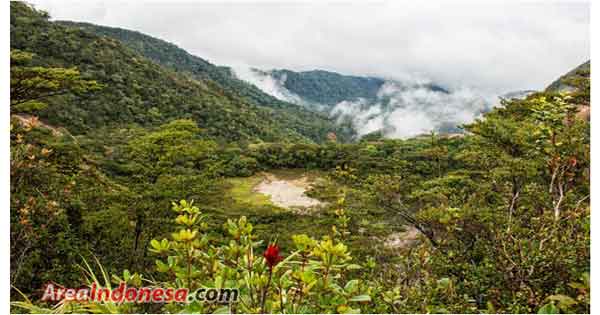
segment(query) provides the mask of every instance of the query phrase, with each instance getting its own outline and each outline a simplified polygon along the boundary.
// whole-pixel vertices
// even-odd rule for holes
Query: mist
[[[461,132],[460,125],[471,122],[493,106],[495,97],[491,95],[485,96],[467,88],[462,88],[446,92],[433,90],[424,85],[415,82],[411,84],[402,84],[392,81],[387,81],[380,89],[377,102],[369,103],[364,100],[340,102],[332,109],[330,115],[336,118],[338,122],[350,121],[360,137],[373,132],[379,131],[387,138],[407,138],[427,133],[433,131],[447,133]]]
[[[233,69],[235,75],[240,79],[255,85],[264,92],[281,100],[297,104],[311,109],[325,112],[339,124],[350,123],[359,138],[373,132],[381,132],[385,138],[407,138],[431,132],[453,133],[461,132],[460,126],[473,121],[499,103],[498,95],[491,93],[486,93],[467,86],[446,90],[442,88],[432,88],[437,83],[422,77],[411,77],[407,75],[403,75],[398,78],[387,78],[379,90],[375,100],[368,100],[364,98],[345,100],[333,105],[319,104],[310,102],[287,89],[284,84],[285,78],[276,78],[270,75],[268,71],[264,71],[236,65]]]
[[[300,105],[309,105],[301,97],[290,91],[285,88],[281,79],[278,79],[265,73],[261,73],[259,69],[254,69],[248,66],[243,66],[237,65],[231,68],[237,78],[253,84],[264,92],[278,99],[288,102]]]

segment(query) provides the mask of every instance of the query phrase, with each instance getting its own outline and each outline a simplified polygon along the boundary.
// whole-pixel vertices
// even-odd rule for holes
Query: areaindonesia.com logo
[[[171,302],[184,303],[190,303],[194,301],[213,303],[222,303],[227,304],[237,302],[239,295],[239,290],[236,288],[223,288],[219,289],[211,288],[204,288],[198,289],[192,292],[187,288],[138,287],[129,287],[122,281],[117,288],[112,288],[97,286],[95,283],[88,287],[72,288],[66,288],[49,282],[44,288],[43,301],[52,301],[56,302],[64,300],[87,302],[137,303],[167,303]]]

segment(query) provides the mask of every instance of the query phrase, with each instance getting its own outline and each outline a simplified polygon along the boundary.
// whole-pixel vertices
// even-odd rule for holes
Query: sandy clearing
[[[307,196],[306,197],[305,192],[310,184],[309,179],[305,176],[292,180],[287,180],[279,179],[271,174],[266,174],[265,179],[254,188],[254,191],[269,196],[275,205],[286,208],[298,207],[302,207],[306,208],[320,205],[323,203],[318,200]]]

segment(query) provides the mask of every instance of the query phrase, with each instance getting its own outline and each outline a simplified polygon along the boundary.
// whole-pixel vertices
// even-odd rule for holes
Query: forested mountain
[[[66,127],[73,133],[83,133],[100,126],[136,123],[143,125],[156,125],[175,118],[192,118],[211,136],[229,140],[258,140],[269,141],[284,140],[325,141],[327,133],[336,131],[334,125],[325,117],[289,106],[274,106],[270,108],[257,105],[209,79],[200,80],[196,77],[160,66],[114,39],[97,35],[81,29],[69,27],[48,21],[47,17],[20,4],[14,4],[11,10],[11,48],[35,53],[33,64],[46,66],[77,67],[84,78],[92,78],[105,87],[86,97],[80,97],[73,92],[51,99],[52,105],[38,114],[48,123]]]
[[[297,72],[285,69],[265,70],[253,69],[249,69],[249,72],[239,73],[237,74],[247,81],[254,83],[261,80],[271,80],[277,83],[280,89],[286,92],[290,95],[297,96],[302,103],[320,105],[326,109],[330,109],[337,104],[344,101],[355,101],[360,99],[370,102],[376,102],[380,97],[381,89],[386,83],[403,86],[424,88],[433,92],[450,93],[441,86],[432,83],[416,84],[412,82],[403,82],[375,77],[345,75],[333,72],[321,70],[317,70]]]
[[[304,113],[292,104],[283,102],[262,91],[255,86],[246,82],[236,78],[229,67],[221,66],[217,66],[199,57],[190,54],[186,51],[169,42],[135,31],[118,28],[96,25],[89,23],[66,21],[56,21],[60,24],[85,30],[89,32],[119,40],[123,44],[149,59],[178,72],[182,72],[187,73],[198,79],[202,80],[209,79],[218,83],[221,87],[229,92],[249,99],[252,103],[265,106],[286,108],[292,110],[297,110],[296,114]]]
[[[136,31],[98,25],[83,22],[63,21],[56,22],[67,26],[76,27],[100,35],[116,39],[142,55],[162,65],[173,69],[179,72],[186,72],[199,79],[210,79],[218,83],[229,92],[251,99],[255,104],[274,107],[290,107],[289,102],[283,101],[256,87],[254,79],[245,81],[238,78],[231,67],[223,66],[217,66],[197,56],[193,55],[171,43]],[[327,105],[331,107],[342,101],[349,101],[361,98],[371,101],[376,100],[378,92],[385,82],[382,78],[343,75],[333,72],[318,70],[299,72],[283,69],[264,71],[256,69],[249,69],[259,76],[268,76],[281,83],[283,87],[293,94],[299,96],[304,102]],[[443,88],[434,84],[426,84],[432,91],[448,92]]]
[[[490,110],[494,104],[475,91],[465,87],[461,87],[450,90],[435,83],[412,79],[401,80],[342,75],[337,73],[318,70],[302,72],[296,72],[288,70],[275,70],[265,71],[257,69],[236,69],[235,73],[238,77],[253,83],[264,91],[280,99],[296,103],[316,111],[324,112],[335,118],[338,123],[351,125],[359,138],[372,133],[379,133],[385,138],[406,138],[427,133],[431,130],[442,133],[454,133],[461,132],[460,125],[470,122],[485,112]]]
[[[331,106],[345,100],[355,100],[359,98],[363,98],[369,100],[375,100],[379,90],[386,81],[380,78],[351,76],[343,75],[333,72],[318,70],[299,72],[283,69],[278,70],[272,70],[260,73],[263,75],[268,75],[281,82],[284,88],[310,102],[329,105]]]
[[[577,83],[576,81],[579,79],[589,78],[591,69],[591,63],[589,60],[578,66],[562,76],[558,79],[551,83],[545,90],[552,91],[568,91],[573,89]]]
[[[590,90],[590,83],[591,63],[588,59],[588,61],[580,65],[559,78],[547,87],[545,91],[554,92],[570,93],[574,100],[580,106],[580,111],[587,111],[586,115],[589,120]],[[587,109],[581,107],[582,106],[588,106]]]
[[[11,2],[10,255],[11,311],[37,313],[536,313],[590,313],[590,122],[580,116],[582,108],[589,108],[589,69],[561,79],[573,87],[562,93],[551,89],[501,101],[500,106],[486,110],[467,93],[426,86],[407,86],[397,82],[384,82],[373,101],[364,100],[376,90],[378,79],[340,78],[335,74],[314,72],[306,82],[300,73],[298,89],[317,99],[333,101],[361,94],[356,101],[343,100],[334,106],[338,119],[354,113],[358,133],[373,130],[358,141],[344,142],[344,132],[320,115],[271,98],[248,84],[232,78],[209,63],[167,43],[135,32],[80,24],[50,22],[47,14],[21,2]],[[238,302],[210,303],[195,301],[148,303],[139,300],[111,302],[67,299],[43,300],[46,283],[79,290],[102,287],[201,289],[238,288]],[[440,106],[469,118],[460,137],[430,132],[449,120],[433,115]],[[430,128],[425,136],[384,139],[386,135],[414,134],[413,126]],[[321,82],[321,76],[327,85],[311,88],[302,85]]]
[[[408,82],[372,77],[351,76],[320,70],[297,72],[283,69],[266,71],[255,69],[233,69],[222,66],[217,66],[168,42],[134,31],[79,22],[59,21],[61,25],[73,27],[118,40],[133,50],[165,67],[201,80],[209,79],[216,82],[227,92],[244,98],[255,104],[266,107],[280,109],[291,114],[299,120],[293,124],[301,125],[312,121],[315,114],[305,111],[318,112],[333,118],[337,124],[337,135],[340,140],[347,140],[356,133],[358,137],[377,131],[386,137],[406,137],[425,133],[431,128],[439,132],[460,132],[459,125],[472,120],[482,112],[489,110],[491,106],[480,97],[459,91],[451,91],[432,83]],[[419,124],[407,124],[404,120],[415,117]]]

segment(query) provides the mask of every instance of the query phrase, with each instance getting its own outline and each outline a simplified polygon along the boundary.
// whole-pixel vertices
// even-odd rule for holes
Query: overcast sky
[[[396,78],[411,76],[424,77],[451,87],[469,86],[497,93],[525,89],[541,89],[562,74],[590,58],[589,2],[499,2],[495,3],[444,1],[403,1],[322,4],[317,2],[288,4],[235,2],[220,3],[168,2],[114,2],[36,0],[30,2],[49,12],[53,19],[81,21],[136,30],[174,43],[191,53],[221,65],[248,65],[266,69],[283,68],[298,70],[324,69],[348,74],[373,75]]]

